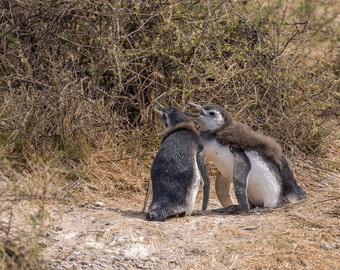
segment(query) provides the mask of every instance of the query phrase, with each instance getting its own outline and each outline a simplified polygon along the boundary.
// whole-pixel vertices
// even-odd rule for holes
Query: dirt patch
[[[313,174],[309,175],[306,165],[304,177],[310,177],[303,186],[309,193],[309,199],[277,209],[258,212],[246,215],[230,216],[209,212],[203,216],[198,213],[189,217],[169,219],[165,222],[147,222],[141,210],[143,206],[143,198],[135,196],[109,199],[102,207],[86,202],[77,206],[64,206],[62,212],[56,207],[49,207],[54,229],[48,230],[41,242],[45,249],[41,256],[49,262],[48,269],[340,269],[340,231],[339,220],[340,204],[339,200],[340,194],[339,175],[330,172],[318,175]],[[213,193],[208,209],[221,207]],[[200,209],[200,198],[196,203],[195,209]]]
[[[315,163],[304,160],[294,160],[294,172],[299,183],[308,193],[308,199],[279,208],[240,215],[226,215],[214,213],[210,210],[221,207],[216,197],[214,189],[214,176],[216,172],[209,163],[212,187],[208,211],[205,215],[200,215],[201,201],[201,192],[196,200],[194,216],[169,219],[165,222],[147,222],[142,211],[145,196],[142,191],[130,191],[130,193],[111,193],[101,187],[90,193],[85,189],[67,203],[49,202],[44,205],[49,217],[49,226],[43,232],[39,242],[41,249],[40,256],[46,263],[46,269],[340,269],[340,187],[339,158],[340,140],[326,146],[324,158]],[[21,231],[31,232],[32,214],[38,211],[38,206],[30,201],[23,201],[17,204],[11,220],[2,213],[0,217],[0,223],[13,225],[12,236]],[[143,163],[136,163],[141,173],[128,175],[131,181],[138,182],[141,187],[146,186],[151,158]],[[121,167],[123,173],[134,167],[128,162],[129,167]],[[102,185],[98,177],[97,186]]]

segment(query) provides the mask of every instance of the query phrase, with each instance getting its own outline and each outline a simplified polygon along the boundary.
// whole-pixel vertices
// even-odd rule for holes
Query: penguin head
[[[163,126],[166,130],[171,128],[182,122],[190,122],[190,119],[185,115],[183,111],[180,110],[173,107],[165,107],[156,102],[154,103],[162,110],[154,109],[161,117],[161,121]]]
[[[193,117],[197,122],[202,130],[212,130],[217,128],[225,124],[230,125],[233,120],[231,114],[221,107],[219,106],[202,106],[189,102],[188,105],[190,105],[194,107],[199,110],[199,114],[186,113],[186,115]]]

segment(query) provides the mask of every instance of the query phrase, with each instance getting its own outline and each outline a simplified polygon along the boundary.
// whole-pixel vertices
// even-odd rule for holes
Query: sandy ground
[[[144,200],[144,194],[130,193],[121,193],[115,196],[102,196],[100,192],[96,195],[86,192],[80,193],[80,200],[69,199],[68,203],[53,200],[44,205],[48,213],[48,225],[39,240],[41,248],[40,256],[46,264],[46,269],[220,269],[321,269],[340,270],[340,175],[339,170],[340,158],[339,154],[340,140],[336,146],[328,146],[324,159],[317,164],[305,161],[295,162],[294,171],[299,184],[308,192],[308,199],[294,204],[289,204],[279,208],[239,215],[227,215],[214,213],[210,210],[221,207],[216,197],[214,189],[214,176],[211,177],[211,197],[206,215],[200,215],[201,201],[201,190],[195,203],[195,212],[193,216],[169,219],[164,222],[147,222],[142,211]],[[19,229],[27,228],[30,213],[36,212],[37,208],[33,203],[25,202],[18,204],[12,220],[6,220],[0,214],[0,222],[16,224]],[[148,169],[141,181],[147,182]],[[329,165],[323,167],[322,162]]]
[[[272,210],[240,215],[223,215],[210,212],[203,216],[199,214],[200,198],[196,203],[196,214],[189,217],[173,218],[163,222],[147,222],[141,210],[143,206],[143,198],[135,196],[113,198],[102,201],[105,205],[85,201],[79,205],[62,205],[49,207],[52,229],[46,231],[40,245],[46,248],[41,255],[49,262],[48,269],[340,269],[340,183],[338,174],[330,173],[320,173],[302,183],[303,188],[308,191],[309,196],[307,200]],[[208,209],[220,207],[212,189],[212,197]],[[306,173],[309,168],[302,168]],[[308,172],[303,177],[308,177]]]

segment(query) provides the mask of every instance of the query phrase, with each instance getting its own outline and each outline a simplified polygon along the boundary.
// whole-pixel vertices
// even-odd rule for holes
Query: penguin
[[[161,110],[155,109],[161,118],[162,124],[165,129],[165,133],[162,141],[161,146],[156,155],[151,168],[152,201],[149,207],[146,215],[146,219],[152,221],[165,221],[168,217],[177,215],[184,216],[191,215],[200,184],[201,177],[203,181],[203,194],[202,213],[206,211],[209,199],[210,187],[209,175],[204,160],[204,148],[203,143],[195,126],[185,114],[181,110],[171,107],[165,107],[156,102],[155,103]],[[148,196],[147,191],[146,200]]]
[[[303,199],[307,197],[306,193],[298,184],[289,166],[287,161],[283,155],[281,146],[272,138],[263,134],[259,131],[254,131],[247,125],[235,121],[230,113],[224,109],[218,106],[202,106],[192,103],[187,103],[199,110],[200,114],[194,114],[186,112],[186,115],[194,118],[198,123],[201,129],[200,134],[204,144],[204,152],[214,164],[217,168],[219,172],[216,178],[215,185],[217,197],[224,208],[215,210],[218,212],[223,212],[231,214],[247,213],[254,208],[275,208],[289,202],[295,202]],[[234,205],[230,195],[230,191],[232,182],[233,184],[238,205]]]

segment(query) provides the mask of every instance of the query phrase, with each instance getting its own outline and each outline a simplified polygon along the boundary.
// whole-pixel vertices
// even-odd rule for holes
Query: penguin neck
[[[216,128],[212,129],[204,129],[200,131],[200,135],[204,142],[207,142],[213,140],[217,140],[218,134],[219,133],[227,128],[235,122],[231,116],[227,118],[226,118],[225,122]]]
[[[232,118],[230,114],[229,113],[227,118],[226,116],[225,119],[224,123],[219,126],[216,128],[212,130],[211,129],[211,133],[217,134],[218,133],[223,130],[224,130],[235,123],[234,119]]]
[[[208,143],[209,141],[216,140],[216,133],[213,132],[213,130],[201,130],[200,132],[200,136],[202,139],[204,144]]]
[[[195,132],[198,136],[199,133],[196,128],[194,124],[190,122],[182,122],[176,125],[171,128],[167,129],[164,133],[164,136],[162,142],[163,143],[168,136],[169,138],[169,135],[175,132],[182,130],[187,130]]]

